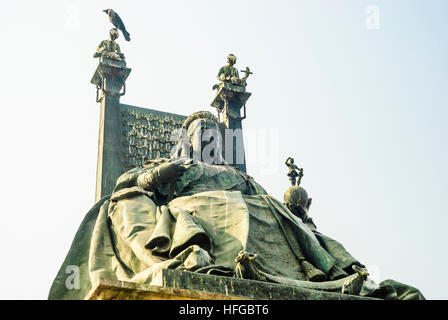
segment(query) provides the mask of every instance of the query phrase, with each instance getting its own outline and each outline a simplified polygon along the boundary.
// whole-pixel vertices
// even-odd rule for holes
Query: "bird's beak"
[[[103,10],[103,12],[108,13],[108,9],[104,9],[106,10]]]

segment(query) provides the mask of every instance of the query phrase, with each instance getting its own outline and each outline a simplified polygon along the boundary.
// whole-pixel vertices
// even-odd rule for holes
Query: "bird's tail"
[[[130,34],[125,30],[123,30],[123,34],[126,41],[130,41]]]

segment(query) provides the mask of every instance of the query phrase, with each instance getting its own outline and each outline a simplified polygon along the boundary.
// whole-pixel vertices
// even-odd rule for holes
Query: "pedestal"
[[[85,298],[88,300],[236,300],[234,299],[243,300],[379,300],[377,299],[350,295],[338,293],[321,291],[279,284],[250,280],[202,274],[185,271],[171,270],[166,269],[161,271],[150,285],[133,283],[114,280],[102,280],[96,284]]]
[[[217,109],[219,114],[222,112],[223,117],[222,122],[225,126],[226,131],[222,133],[224,144],[224,158],[230,165],[235,166],[244,172],[246,172],[246,167],[245,152],[242,128],[242,120],[246,118],[246,110],[245,103],[252,94],[246,91],[245,92],[245,87],[226,82],[222,82],[219,87],[216,96],[210,105]],[[242,111],[244,115],[240,115]]]
[[[121,144],[120,136],[121,132],[120,109],[120,98],[125,92],[125,82],[132,69],[126,67],[125,61],[118,61],[100,58],[100,62],[92,78],[91,83],[97,85],[97,102],[100,102],[100,120],[98,150],[97,175],[96,184],[95,201],[97,201],[106,195],[111,194],[117,179],[121,173]],[[98,97],[99,93],[102,97]]]

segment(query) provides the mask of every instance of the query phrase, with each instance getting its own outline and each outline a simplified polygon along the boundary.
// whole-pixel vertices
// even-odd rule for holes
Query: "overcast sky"
[[[253,93],[247,104],[247,119],[242,123],[248,140],[248,173],[280,201],[288,186],[286,158],[291,155],[305,172],[302,184],[313,199],[310,212],[320,231],[340,241],[352,255],[368,266],[375,280],[393,279],[418,287],[428,299],[447,299],[447,192],[448,180],[447,125],[448,26],[446,22],[447,1],[390,0],[228,1],[173,0],[163,1],[38,1],[2,0],[0,5],[2,122],[0,133],[2,150],[1,217],[0,299],[46,299],[50,287],[84,216],[94,203],[99,122],[99,105],[95,101],[95,87],[89,82],[98,62],[92,56],[100,41],[107,38],[111,25],[102,10],[111,7],[121,15],[131,36],[131,42],[125,42],[122,36],[118,39],[131,70],[123,103],[186,115],[201,110],[215,111],[210,107],[216,75],[229,53],[237,55],[237,68],[250,67],[254,74],[248,79],[248,90]]]

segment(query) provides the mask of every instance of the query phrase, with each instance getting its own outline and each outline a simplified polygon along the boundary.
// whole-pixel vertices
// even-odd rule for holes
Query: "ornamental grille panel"
[[[137,107],[128,105],[120,104],[120,114],[122,131],[121,138],[121,143],[122,149],[121,151],[122,173],[137,166],[142,166],[148,160],[163,157],[170,157],[170,153],[176,144],[173,133],[176,129],[180,129],[186,116]]]

